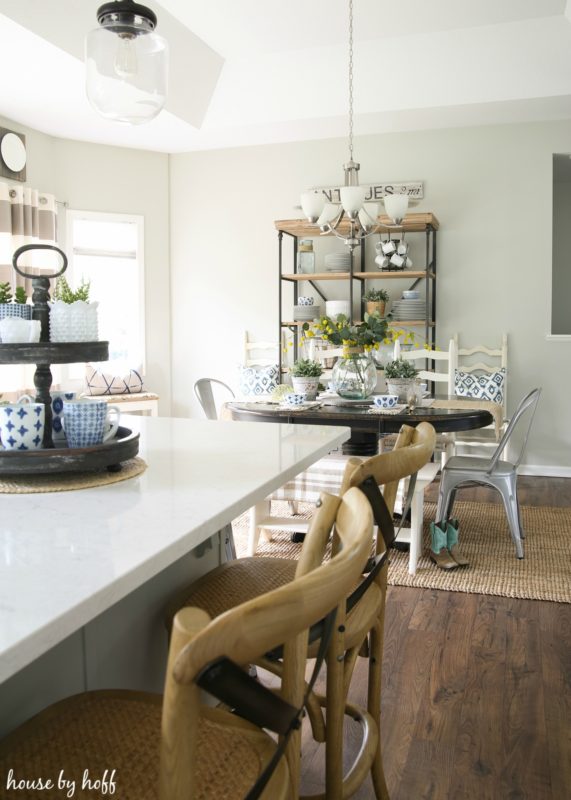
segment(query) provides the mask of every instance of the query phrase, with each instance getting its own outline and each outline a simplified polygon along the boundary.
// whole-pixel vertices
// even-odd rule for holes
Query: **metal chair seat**
[[[500,460],[496,461],[492,469],[492,458],[488,458],[467,456],[454,456],[448,459],[445,467],[448,471],[456,473],[461,472],[469,473],[469,480],[475,480],[473,473],[478,473],[483,474],[482,482],[488,482],[485,476],[502,476],[507,475],[513,472],[514,466],[512,463]]]

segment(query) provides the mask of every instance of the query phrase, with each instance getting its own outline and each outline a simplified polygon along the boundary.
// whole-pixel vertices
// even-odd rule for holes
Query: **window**
[[[83,281],[90,281],[90,300],[98,302],[99,339],[109,341],[109,360],[120,362],[123,368],[144,368],[145,354],[144,325],[144,290],[143,217],[139,216],[72,211],[67,212],[68,259],[70,263],[67,278],[74,289]]]

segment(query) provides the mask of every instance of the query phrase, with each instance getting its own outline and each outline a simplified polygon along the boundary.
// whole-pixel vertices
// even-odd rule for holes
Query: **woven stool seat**
[[[75,798],[103,797],[101,785],[97,787],[94,781],[113,780],[115,784],[114,796],[123,800],[158,800],[159,760],[162,696],[128,691],[101,691],[86,693],[65,699],[36,716],[3,741],[0,747],[0,772],[7,777],[11,769],[14,780],[39,778],[52,780],[55,788],[39,791],[4,787],[3,800],[29,800],[40,797],[44,800],[59,800],[67,795],[57,786],[61,769],[66,780],[75,782]],[[258,728],[220,709],[204,708],[200,723],[196,770],[197,789],[193,797],[201,800],[242,799],[254,783],[275,750],[275,742]],[[281,797],[289,782],[289,774],[283,758],[268,785]],[[84,785],[84,774],[93,783]]]
[[[180,608],[190,606],[201,608],[214,618],[242,603],[285,585],[294,579],[297,561],[292,559],[251,557],[228,562],[217,567],[179,593],[166,609],[166,625],[170,628],[175,615]],[[360,629],[360,620],[363,613],[368,613],[369,608],[379,602],[381,590],[373,583],[367,590],[367,598],[355,607],[346,618],[346,637],[349,648],[353,643],[352,631]],[[315,657],[319,644],[318,640],[309,646],[308,653],[309,659]]]

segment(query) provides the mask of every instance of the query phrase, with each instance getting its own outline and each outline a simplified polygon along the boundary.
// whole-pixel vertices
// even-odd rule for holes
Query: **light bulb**
[[[138,74],[138,61],[134,42],[135,36],[131,34],[123,33],[117,36],[117,47],[114,62],[114,70],[117,76],[128,81]]]

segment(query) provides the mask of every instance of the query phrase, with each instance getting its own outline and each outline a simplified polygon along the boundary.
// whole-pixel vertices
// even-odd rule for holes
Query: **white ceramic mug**
[[[5,318],[0,321],[0,340],[4,343],[32,343],[39,342],[41,330],[41,322],[38,320],[27,320],[16,318]]]

